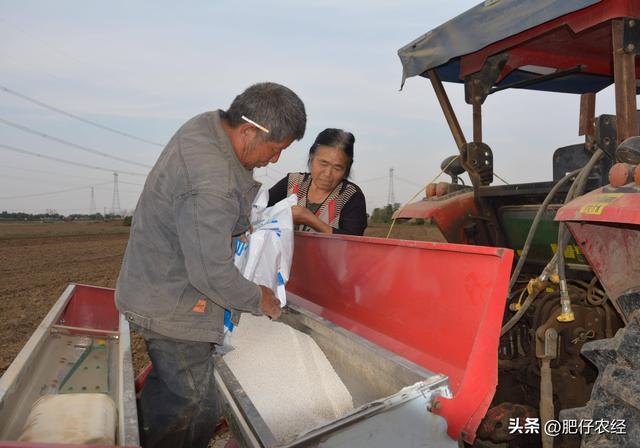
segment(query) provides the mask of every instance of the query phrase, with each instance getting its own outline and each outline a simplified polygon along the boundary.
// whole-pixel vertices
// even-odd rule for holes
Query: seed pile
[[[223,357],[264,420],[278,441],[284,441],[343,416],[353,409],[353,401],[351,395],[338,376],[322,351],[311,337],[284,324],[271,321],[267,318],[243,314],[240,325],[234,329],[231,340],[234,349]]]

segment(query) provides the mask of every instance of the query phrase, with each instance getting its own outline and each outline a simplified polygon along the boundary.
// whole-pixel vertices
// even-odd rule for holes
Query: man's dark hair
[[[355,138],[353,134],[342,129],[328,128],[319,133],[310,149],[308,162],[309,166],[319,146],[325,146],[339,148],[345,155],[347,159],[347,165],[344,177],[348,179],[353,162],[353,157]]]
[[[244,116],[269,130],[269,134],[263,133],[265,140],[279,142],[289,139],[299,140],[303,138],[306,126],[306,113],[304,105],[300,98],[290,89],[280,84],[269,82],[265,82],[252,85],[235,98],[228,110],[223,115],[231,127],[235,128],[247,122],[241,118]]]

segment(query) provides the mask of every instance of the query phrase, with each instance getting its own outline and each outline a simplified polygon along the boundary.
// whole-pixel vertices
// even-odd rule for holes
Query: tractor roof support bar
[[[587,142],[595,140],[595,111],[596,93],[586,93],[581,95],[580,104],[579,131],[578,135],[582,136],[584,135]]]
[[[473,141],[476,143],[482,143],[482,112],[481,114],[482,107],[482,103],[473,101],[472,105],[473,109]]]
[[[468,144],[463,133],[454,111],[438,74],[435,70],[429,70],[427,73],[442,109],[455,141],[460,151],[460,158],[464,168],[469,176],[474,189],[474,195],[478,212],[481,217],[480,224],[482,239],[485,244],[495,245],[500,243],[493,241],[496,232],[489,230],[488,219],[495,226],[495,218],[487,208],[483,205],[482,200],[478,194],[478,190],[482,183],[481,176],[478,171],[478,166],[482,167],[485,165],[476,163],[477,167],[469,163],[469,145],[473,146],[471,152],[487,154],[490,154],[490,149],[484,145],[486,149],[478,144]],[[480,101],[474,101],[474,138],[477,137],[481,140],[480,121]],[[478,105],[478,116],[476,120],[476,102]],[[477,153],[470,158],[477,159]]]
[[[635,68],[635,54],[638,45],[632,41],[626,42],[625,37],[629,36],[629,29],[640,27],[640,23],[633,19],[617,19],[612,21],[612,34],[615,90],[616,106],[617,144],[632,136],[638,135],[638,129],[636,121],[636,91]]]
[[[442,109],[453,136],[456,143],[462,155],[463,148],[466,146],[467,142],[445,90],[439,76],[435,70],[429,70],[427,73]]]

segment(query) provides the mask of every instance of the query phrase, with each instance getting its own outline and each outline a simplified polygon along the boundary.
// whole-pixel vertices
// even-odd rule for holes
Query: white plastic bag
[[[262,186],[253,204],[251,219],[253,233],[246,233],[247,242],[236,240],[235,264],[245,278],[261,285],[269,287],[280,301],[282,308],[286,303],[286,297],[285,286],[288,281],[293,253],[293,223],[291,207],[297,203],[296,195],[289,196],[271,207],[267,207],[268,201],[268,190]],[[225,314],[225,331],[231,331],[233,327],[230,314],[228,310]]]
[[[244,277],[254,282],[271,288],[280,301],[283,307],[286,303],[285,285],[288,280],[293,252],[293,225],[291,207],[297,203],[297,199],[294,194],[270,207],[266,207],[268,200],[268,191],[263,186],[254,202],[251,219],[254,232],[246,235],[248,243],[237,240],[236,249],[235,263]]]

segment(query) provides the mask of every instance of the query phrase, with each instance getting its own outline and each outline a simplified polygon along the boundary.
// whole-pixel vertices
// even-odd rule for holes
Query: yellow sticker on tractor
[[[579,255],[582,255],[582,253],[579,247],[580,246],[568,244],[565,248],[564,254],[564,258],[567,259],[577,259]],[[550,246],[553,254],[557,253],[557,244],[555,243],[551,243]]]
[[[624,195],[624,193],[606,193],[598,195],[595,201],[585,205],[581,207],[580,211],[582,214],[601,215],[606,206],[610,205],[612,203],[620,197]]]
[[[583,214],[600,215],[607,204],[592,203],[581,207],[580,212]]]

